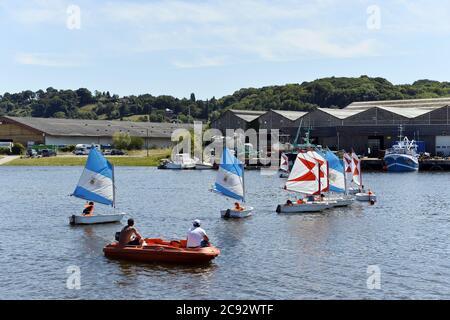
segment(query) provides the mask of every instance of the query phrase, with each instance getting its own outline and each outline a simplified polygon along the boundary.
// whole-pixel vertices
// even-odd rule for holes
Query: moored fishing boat
[[[393,147],[387,150],[384,157],[385,166],[387,171],[394,172],[409,172],[418,171],[419,167],[419,156],[417,153],[417,145],[414,140],[410,141],[407,137],[404,137],[403,140],[398,141]]]
[[[143,262],[149,263],[154,262],[159,262],[183,264],[188,264],[205,263],[209,262],[220,255],[220,250],[213,246],[197,248],[187,248],[186,245],[187,244],[186,240],[174,241],[167,241],[160,239],[145,239],[143,246],[121,246],[116,242],[106,245],[103,250],[105,256],[109,258],[116,259]]]
[[[114,166],[95,148],[91,148],[85,167],[75,190],[71,195],[85,200],[112,206],[115,209],[115,195]],[[73,215],[69,217],[69,223],[73,225],[81,224],[82,225],[98,224],[120,222],[125,215],[125,213],[113,213],[111,214],[102,214],[96,215],[92,214],[86,215]]]
[[[244,169],[244,165],[232,154],[228,148],[224,148],[221,159],[221,161],[214,186],[212,190],[213,191],[226,197],[241,201],[245,204],[245,192]],[[238,207],[221,210],[221,217],[226,218],[243,218],[251,216],[254,209],[253,207],[240,206],[238,202]]]

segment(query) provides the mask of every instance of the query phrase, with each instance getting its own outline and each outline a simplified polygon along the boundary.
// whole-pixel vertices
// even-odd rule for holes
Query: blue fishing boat
[[[413,140],[410,141],[407,137],[402,138],[402,127],[400,127],[400,140],[391,148],[386,151],[384,158],[385,166],[387,171],[394,172],[405,172],[418,171],[419,167],[419,156],[417,152],[417,143]]]
[[[84,169],[78,183],[72,196],[97,203],[98,203],[115,207],[114,167],[103,155],[97,148],[93,147],[90,152]],[[95,224],[119,222],[126,213],[114,213],[112,214],[102,214],[76,215],[72,215],[69,219],[70,224]]]
[[[231,152],[228,148],[224,148],[213,191],[222,195],[228,198],[231,198],[245,203],[245,194],[244,171],[244,166]],[[242,218],[250,216],[254,208],[252,207],[245,207],[240,205],[236,208],[221,210],[221,216],[225,218]]]

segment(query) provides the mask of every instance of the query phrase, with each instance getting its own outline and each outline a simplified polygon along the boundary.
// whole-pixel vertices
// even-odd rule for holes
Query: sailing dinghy
[[[332,192],[341,194],[343,195],[333,195],[329,196],[324,200],[335,201],[336,203],[333,207],[343,207],[351,205],[355,201],[351,196],[347,195],[347,185],[345,177],[345,172],[344,167],[338,157],[334,153],[329,150],[325,151],[325,159],[327,160],[329,167],[328,173],[329,187],[329,191]]]
[[[244,165],[232,154],[228,148],[225,148],[223,152],[217,175],[215,184],[213,188],[213,191],[225,196],[245,203],[245,195],[244,172]],[[242,207],[242,210],[231,209],[221,210],[221,217],[226,218],[242,218],[249,217],[252,213],[254,207]]]
[[[355,196],[356,200],[366,202],[376,202],[377,199],[375,194],[371,191],[366,192],[364,189],[362,182],[361,160],[359,158],[354,151],[351,155],[352,161],[352,169],[353,183],[357,185],[360,191],[355,194]]]
[[[295,162],[285,186],[285,190],[304,194],[309,196],[320,195],[322,194],[323,173],[320,163],[308,152],[304,151],[300,151],[297,155]],[[294,203],[278,205],[276,211],[278,213],[292,213],[315,212],[320,212],[326,209],[333,207],[333,204],[327,201],[314,201],[310,202]]]
[[[87,159],[85,167],[78,183],[72,195],[78,198],[115,207],[114,173],[113,165],[104,157],[100,151],[95,148],[92,148]],[[90,215],[72,215],[69,219],[70,224],[75,225],[85,225],[120,222],[126,213]]]
[[[289,161],[288,156],[284,153],[282,153],[281,156],[280,163],[280,167],[279,169],[281,172],[279,176],[281,177],[279,178],[288,178],[289,176]]]

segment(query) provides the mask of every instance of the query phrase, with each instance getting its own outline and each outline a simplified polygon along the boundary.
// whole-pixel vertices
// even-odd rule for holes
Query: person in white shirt
[[[209,246],[209,239],[207,235],[206,234],[205,230],[200,227],[201,221],[197,219],[193,221],[193,227],[188,231],[187,238],[187,247],[190,248],[206,247]]]

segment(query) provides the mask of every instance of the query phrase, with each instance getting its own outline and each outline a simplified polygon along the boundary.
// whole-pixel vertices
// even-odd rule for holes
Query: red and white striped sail
[[[299,152],[285,186],[286,190],[297,192],[309,195],[319,194],[319,166],[317,161],[312,157],[305,152]]]
[[[329,190],[329,168],[327,160],[319,153],[315,151],[308,151],[308,155],[309,155],[315,159],[320,165],[320,184],[321,182],[320,188],[322,192],[328,192]]]
[[[280,170],[287,172],[289,171],[289,160],[286,154],[284,153],[282,153],[281,156],[280,166]]]
[[[352,158],[350,154],[346,153],[344,153],[343,156],[344,170],[346,174],[352,174],[353,170],[352,169]]]
[[[352,165],[353,181],[355,184],[361,187],[363,185],[362,184],[361,163],[359,158],[358,157],[355,152],[352,152]]]

